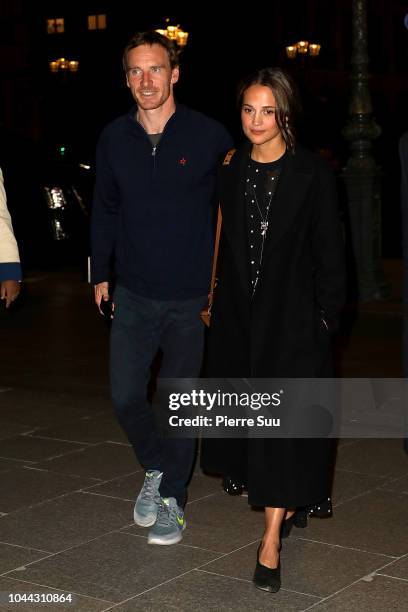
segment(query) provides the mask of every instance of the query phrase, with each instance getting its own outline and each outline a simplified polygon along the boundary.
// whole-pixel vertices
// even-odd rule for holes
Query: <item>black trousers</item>
[[[152,408],[147,399],[147,387],[150,376],[150,366],[159,348],[164,352],[159,377],[164,378],[196,378],[200,372],[203,352],[204,326],[200,318],[200,312],[206,303],[207,297],[176,301],[157,301],[138,296],[122,286],[117,286],[114,294],[115,312],[111,330],[110,363],[111,393],[117,416],[135,452],[137,458],[145,470],[158,470],[163,472],[160,490],[161,497],[175,497],[180,507],[186,503],[186,490],[194,459],[196,441],[192,439],[181,439],[161,438],[156,424]]]

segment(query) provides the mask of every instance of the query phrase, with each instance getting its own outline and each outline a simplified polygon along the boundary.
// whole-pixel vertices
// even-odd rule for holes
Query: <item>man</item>
[[[144,483],[135,503],[134,520],[138,525],[151,527],[147,541],[152,544],[172,544],[180,541],[186,525],[183,510],[186,500],[186,487],[193,465],[195,444],[191,439],[161,440],[156,429],[151,408],[145,397],[151,363],[158,349],[164,351],[160,374],[161,378],[196,377],[201,368],[204,327],[199,317],[208,293],[212,251],[212,228],[216,164],[231,145],[230,136],[216,121],[175,102],[173,88],[179,77],[178,55],[173,42],[155,32],[143,32],[135,35],[124,50],[123,62],[127,84],[136,103],[130,114],[118,118],[105,128],[98,143],[96,167],[97,171],[92,221],[92,272],[96,303],[101,311],[101,302],[111,298],[110,264],[113,258],[115,266],[114,316],[111,331],[110,367],[112,396],[118,418],[146,473]]]
[[[0,297],[5,303],[7,309],[18,296],[20,291],[20,283],[22,276],[18,247],[14,234],[10,215],[7,206],[7,202],[6,193],[4,188],[3,175],[0,168]]]

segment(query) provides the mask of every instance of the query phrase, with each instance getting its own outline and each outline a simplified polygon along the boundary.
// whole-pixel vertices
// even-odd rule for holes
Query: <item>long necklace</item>
[[[271,202],[272,196],[273,194],[270,195],[269,200],[266,207],[266,213],[265,218],[262,214],[257,198],[256,193],[254,188],[252,188],[254,194],[255,202],[259,212],[261,219],[260,227],[261,231],[262,240],[260,253],[259,260],[259,269],[261,268],[263,259],[263,255],[265,239],[268,227],[268,222],[269,210]],[[252,296],[254,295],[258,282],[259,278],[259,274],[257,274],[255,280],[253,284]]]
[[[268,192],[269,198],[266,205],[266,210],[265,215],[263,214],[260,206],[258,200],[255,189],[256,185],[250,185],[252,191],[254,196],[254,200],[260,216],[261,220],[260,225],[260,229],[261,235],[264,239],[268,228],[268,219],[271,202],[274,192],[272,190]],[[276,177],[272,175],[269,180],[274,181]],[[270,181],[267,180],[266,183]],[[258,170],[255,171],[258,172]]]
[[[268,219],[271,203],[274,193],[272,189],[268,193],[269,197],[267,201],[265,210],[265,214],[262,213],[262,210],[259,204],[255,189],[256,185],[250,185],[252,191],[254,196],[254,201],[256,205],[259,215],[261,219],[260,224],[260,234],[262,238],[261,247],[259,257],[259,271],[262,265],[264,248],[266,234],[268,229],[269,223]],[[256,277],[253,283],[252,292],[252,297],[253,297],[258,283],[259,277],[259,273],[257,273]],[[272,182],[276,177],[271,177]]]
[[[266,212],[265,216],[263,215],[260,207],[258,201],[256,193],[254,187],[251,186],[254,195],[255,201],[261,220],[260,225],[261,235],[264,239],[267,231],[269,222],[268,221],[269,212],[271,201],[274,193],[270,193],[270,196],[266,206]]]

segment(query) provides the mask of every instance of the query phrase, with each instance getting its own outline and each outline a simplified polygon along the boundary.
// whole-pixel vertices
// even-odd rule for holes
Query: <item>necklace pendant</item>
[[[268,221],[262,221],[260,225],[261,227],[261,235],[264,236],[265,236],[266,232],[268,228]]]

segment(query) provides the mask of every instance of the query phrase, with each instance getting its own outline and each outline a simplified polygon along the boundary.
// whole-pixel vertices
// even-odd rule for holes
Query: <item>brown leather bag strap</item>
[[[237,149],[233,148],[229,150],[226,155],[223,162],[223,165],[229,165],[231,160],[231,159],[236,151],[236,150]]]
[[[217,222],[214,251],[213,258],[212,271],[210,287],[210,294],[214,293],[213,292],[216,280],[216,272],[218,255],[219,245],[222,223],[222,215],[220,206],[218,206]]]

